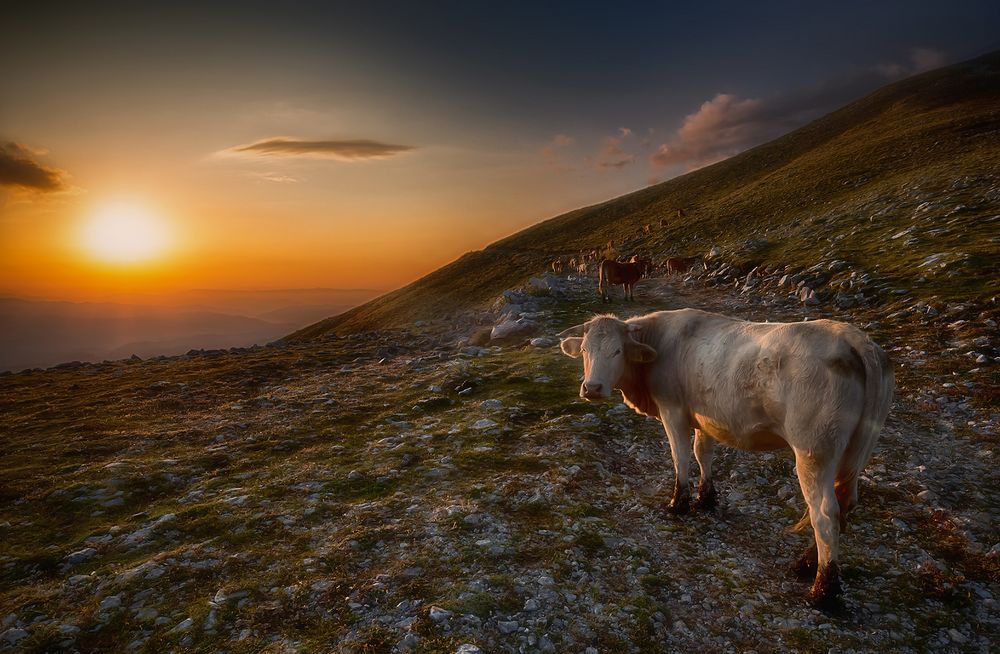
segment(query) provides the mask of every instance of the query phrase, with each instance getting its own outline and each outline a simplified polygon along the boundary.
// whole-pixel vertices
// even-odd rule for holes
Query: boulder
[[[490,343],[494,345],[499,345],[516,343],[520,342],[534,334],[539,328],[537,323],[527,318],[516,318],[518,319],[506,320],[494,326],[491,331],[491,336]]]

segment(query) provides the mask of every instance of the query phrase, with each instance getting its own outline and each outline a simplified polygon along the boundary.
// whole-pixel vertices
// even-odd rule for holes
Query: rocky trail
[[[644,280],[633,303],[599,304],[593,278],[545,276],[501,296],[490,310],[397,330],[235,351],[194,352],[182,357],[67,367],[0,377],[0,408],[5,456],[0,509],[0,648],[29,651],[389,652],[950,651],[988,652],[1000,636],[1000,548],[996,527],[1000,506],[1000,472],[997,465],[996,322],[952,307],[872,307],[852,282],[826,297],[810,288],[809,270],[793,279],[774,269],[734,276],[717,264],[701,274]],[[684,305],[772,322],[834,316],[862,323],[887,350],[897,366],[899,397],[861,484],[861,504],[842,543],[846,609],[832,616],[805,607],[806,586],[786,570],[811,536],[788,531],[804,508],[789,456],[718,449],[716,469],[721,505],[715,514],[667,515],[673,471],[662,427],[619,403],[589,404],[576,398],[580,363],[561,356],[555,334],[598,311],[615,310],[622,316]],[[818,271],[826,280],[850,271]]]

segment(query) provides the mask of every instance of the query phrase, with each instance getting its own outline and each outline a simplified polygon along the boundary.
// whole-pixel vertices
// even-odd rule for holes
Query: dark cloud
[[[881,64],[853,75],[767,99],[743,98],[733,94],[721,93],[703,103],[699,109],[686,117],[681,127],[668,142],[662,143],[649,158],[654,167],[684,166],[689,171],[722,160],[793,130],[816,118],[889,82],[944,65],[948,60],[942,52],[917,47],[910,51],[908,62]]]
[[[45,192],[53,192],[63,190],[65,186],[63,171],[45,166],[37,162],[34,158],[40,153],[18,143],[9,142],[0,146],[0,186],[18,187]]]
[[[414,149],[414,146],[391,144],[365,139],[312,141],[280,137],[275,137],[248,144],[235,146],[224,151],[230,154],[281,157],[304,157],[327,158],[351,161],[387,158]]]

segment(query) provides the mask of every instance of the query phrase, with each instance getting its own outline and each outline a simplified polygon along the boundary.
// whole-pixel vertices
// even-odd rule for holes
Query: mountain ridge
[[[807,266],[825,259],[845,259],[884,280],[885,287],[903,287],[921,299],[992,301],[1000,274],[1000,246],[996,237],[1000,211],[1000,178],[990,171],[1000,170],[1000,151],[988,143],[1000,134],[1000,51],[919,75],[886,86],[785,135],[714,164],[646,188],[556,216],[465,255],[406,286],[291,334],[289,340],[307,340],[332,332],[350,332],[432,319],[482,306],[504,289],[525,282],[555,256],[599,248],[613,240],[621,255],[639,251],[659,257],[674,254],[701,254],[718,245],[740,263],[789,263]],[[908,244],[906,250],[883,247],[894,233],[911,226],[915,209],[925,202],[953,205],[934,207],[934,221],[919,228],[929,237]],[[942,244],[955,251],[934,277],[913,274],[928,258],[944,251]],[[767,246],[748,255],[740,250],[740,240],[761,240]],[[932,231],[953,217],[946,240]],[[829,248],[818,248],[818,240],[838,238]],[[645,224],[655,233],[645,238],[640,235]]]

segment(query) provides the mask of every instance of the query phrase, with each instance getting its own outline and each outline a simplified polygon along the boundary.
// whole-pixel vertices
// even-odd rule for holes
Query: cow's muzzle
[[[580,393],[581,398],[589,400],[600,400],[607,399],[610,395],[610,389],[605,385],[599,382],[588,382],[586,381],[581,384]]]

